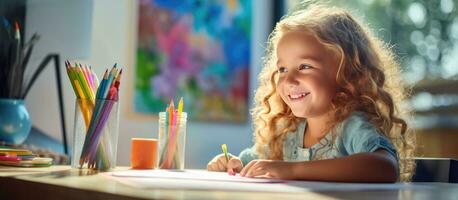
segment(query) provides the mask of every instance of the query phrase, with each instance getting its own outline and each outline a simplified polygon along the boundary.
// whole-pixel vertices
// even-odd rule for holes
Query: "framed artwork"
[[[188,114],[188,118],[207,121],[236,122],[244,122],[248,115],[248,98],[251,32],[252,18],[251,1],[242,0],[139,0],[138,41],[136,59],[136,67],[134,95],[134,112],[145,113],[155,115],[164,110],[171,99],[177,102],[180,97],[184,97],[185,109]]]

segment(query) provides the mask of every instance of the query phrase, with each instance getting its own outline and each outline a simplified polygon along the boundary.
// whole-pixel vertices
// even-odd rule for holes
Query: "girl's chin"
[[[308,118],[310,115],[307,114],[307,112],[301,111],[299,112],[295,111],[297,112],[292,111],[292,112],[295,117],[302,118]]]
[[[330,106],[323,106],[319,104],[313,104],[307,101],[308,102],[300,103],[296,103],[288,102],[287,104],[292,111],[292,112],[295,117],[302,118],[314,118],[321,117],[330,113]]]
[[[306,110],[298,110],[300,111],[295,110],[297,111],[292,111],[293,115],[299,118],[317,118],[325,116],[329,114],[329,111],[325,111],[321,112]]]

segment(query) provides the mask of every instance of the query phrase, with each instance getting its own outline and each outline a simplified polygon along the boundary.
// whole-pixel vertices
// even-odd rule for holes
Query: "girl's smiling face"
[[[321,116],[328,113],[331,107],[331,102],[336,92],[337,85],[336,80],[336,76],[338,68],[339,60],[338,54],[318,41],[315,37],[309,34],[298,32],[288,32],[281,37],[277,46],[277,65],[278,75],[277,90],[283,100],[291,109],[295,116],[305,118],[312,118]]]

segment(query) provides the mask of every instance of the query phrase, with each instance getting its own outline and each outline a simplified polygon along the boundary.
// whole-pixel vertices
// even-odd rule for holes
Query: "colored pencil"
[[[175,129],[172,133],[172,139],[171,148],[171,152],[169,156],[168,161],[171,162],[172,158],[171,158],[174,154],[176,149],[176,145],[179,132],[181,118],[183,107],[183,99],[181,96],[178,106],[176,122]],[[169,167],[171,164],[172,163],[169,163]]]
[[[107,152],[113,152],[109,149],[107,149],[105,144],[100,141],[104,134],[110,134],[104,132],[108,131],[105,127],[107,123],[113,107],[118,101],[119,88],[121,80],[122,69],[118,72],[117,65],[115,64],[110,71],[106,70],[100,83],[91,66],[83,65],[80,63],[76,63],[72,66],[68,60],[65,63],[68,77],[77,98],[85,101],[89,101],[91,105],[87,106],[84,102],[80,104],[80,108],[83,114],[86,126],[86,133],[79,161],[80,168],[81,167],[86,164],[88,168],[102,169],[106,169],[112,166],[108,157]]]

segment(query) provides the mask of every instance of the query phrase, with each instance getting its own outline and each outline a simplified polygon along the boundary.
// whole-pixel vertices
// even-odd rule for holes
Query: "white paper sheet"
[[[435,186],[428,185],[396,183],[397,184],[380,184],[350,183],[317,182],[307,181],[286,181],[266,179],[256,179],[237,176],[230,176],[226,173],[218,172],[209,172],[201,170],[169,171],[165,170],[129,170],[125,171],[121,171],[104,173],[107,177],[115,180],[123,184],[138,188],[147,189],[174,189],[197,190],[211,190],[234,191],[276,192],[283,193],[298,193],[310,191],[352,191],[375,190],[400,190],[407,189],[411,190],[420,189],[434,189]]]
[[[241,182],[260,183],[264,183],[283,182],[280,180],[270,179],[252,178],[242,177],[238,174],[234,176],[229,175],[225,172],[211,172],[200,170],[140,170],[129,170],[125,171],[119,171],[110,173],[112,176],[123,177],[142,177],[155,178],[170,179],[193,180],[220,181],[225,182]]]

